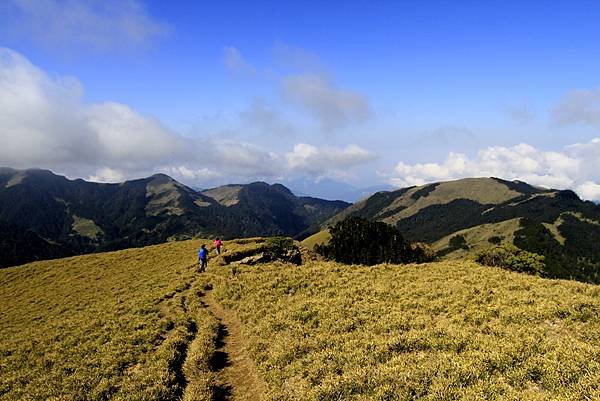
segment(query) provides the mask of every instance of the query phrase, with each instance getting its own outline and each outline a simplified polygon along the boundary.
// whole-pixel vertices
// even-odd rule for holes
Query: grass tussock
[[[245,324],[251,352],[270,388],[269,400],[404,400],[415,399],[436,400],[467,399],[588,400],[600,398],[600,287],[572,282],[546,280],[469,263],[443,262],[423,265],[381,265],[373,267],[346,266],[333,263],[315,263],[296,268],[278,264],[220,270],[228,285],[217,287],[216,294],[223,304],[235,309]]]

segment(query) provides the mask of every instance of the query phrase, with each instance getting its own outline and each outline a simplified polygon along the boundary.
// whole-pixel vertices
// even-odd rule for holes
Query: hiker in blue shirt
[[[208,252],[203,243],[201,247],[198,252],[199,268],[199,272],[204,272],[206,268],[207,264],[207,258]]]

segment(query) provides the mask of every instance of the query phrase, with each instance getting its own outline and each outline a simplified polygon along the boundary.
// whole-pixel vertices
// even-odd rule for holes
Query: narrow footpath
[[[210,290],[203,296],[202,301],[220,323],[215,353],[211,362],[212,368],[217,374],[217,382],[218,386],[215,395],[214,401],[256,401],[262,399],[266,386],[257,373],[253,360],[249,356],[243,336],[242,325],[233,312],[224,308],[216,302]]]

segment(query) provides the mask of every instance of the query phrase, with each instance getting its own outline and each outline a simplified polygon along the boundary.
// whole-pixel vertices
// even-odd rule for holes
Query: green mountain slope
[[[263,182],[257,182],[245,185],[228,185],[203,191],[203,194],[210,197],[236,215],[245,220],[256,219],[264,226],[263,233],[304,237],[318,231],[319,225],[324,221],[350,205],[346,202],[340,201],[330,201],[308,197],[297,197],[287,188],[280,184],[269,185]],[[255,231],[241,229],[240,236],[261,235]]]
[[[347,207],[348,203],[296,197],[284,186],[259,183],[239,185],[239,200],[234,204],[227,205],[207,194],[200,193],[163,174],[117,184],[104,184],[68,179],[45,170],[19,170],[0,168],[0,229],[6,233],[0,243],[0,267],[23,263],[48,257],[58,257],[97,251],[121,249],[159,243],[178,238],[217,236],[224,238],[273,235],[302,236],[316,231],[320,223]]]
[[[422,241],[434,244],[440,256],[452,258],[469,256],[503,242],[511,242],[523,249],[545,255],[547,264],[546,274],[550,277],[569,278],[598,283],[600,279],[600,206],[581,200],[574,192],[538,188],[522,182],[513,182],[492,178],[471,178],[407,188],[391,192],[380,192],[348,208],[328,221],[324,226],[330,225],[348,216],[358,216],[386,222],[395,226],[411,241]]]

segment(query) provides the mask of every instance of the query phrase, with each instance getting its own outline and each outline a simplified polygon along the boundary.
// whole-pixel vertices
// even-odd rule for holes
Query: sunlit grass
[[[382,265],[373,267],[345,266],[332,263],[315,263],[298,268],[280,264],[221,270],[227,285],[218,286],[217,294],[223,303],[236,310],[245,323],[251,350],[270,387],[271,400],[387,400],[422,399],[442,400],[457,399],[546,399],[591,400],[600,398],[600,287],[571,282],[547,280],[480,266],[473,263],[444,262],[422,265]]]
[[[168,366],[177,363],[185,346],[194,334],[195,320],[184,311],[190,300],[190,287],[194,277],[196,240],[177,243],[35,263],[0,271],[1,326],[0,331],[0,393],[8,400],[31,399],[63,399],[152,398],[173,396],[178,390],[176,372]]]
[[[314,249],[316,245],[328,244],[331,238],[331,233],[327,229],[318,232],[308,237],[300,243],[311,250],[315,250]]]
[[[300,266],[278,263],[253,266],[223,266],[223,257],[209,260],[208,274],[196,274],[196,253],[200,240],[43,262],[0,270],[0,319],[0,399],[5,400],[175,400],[213,400],[216,373],[211,370],[210,362],[219,322],[198,301],[208,281],[213,284],[216,298],[235,311],[243,322],[249,350],[269,388],[268,400],[364,400],[537,399],[592,400],[600,398],[600,287],[575,282],[541,279],[466,262],[445,262],[417,265],[347,266],[329,262],[313,262]],[[226,241],[223,254],[234,261],[266,246],[264,239]]]

